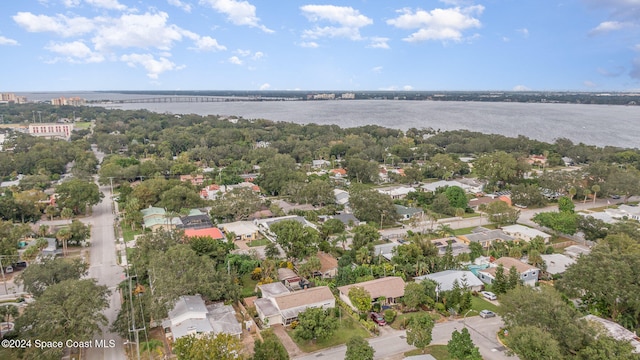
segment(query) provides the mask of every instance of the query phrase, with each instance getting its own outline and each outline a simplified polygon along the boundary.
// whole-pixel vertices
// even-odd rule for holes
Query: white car
[[[480,293],[484,296],[483,297],[489,300],[497,300],[497,296],[493,293],[488,291],[483,291]]]

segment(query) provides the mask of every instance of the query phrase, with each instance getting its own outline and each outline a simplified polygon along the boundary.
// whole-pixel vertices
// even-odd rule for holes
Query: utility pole
[[[135,314],[132,297],[133,297],[132,281],[132,277],[130,275],[129,277],[129,283],[130,299],[130,303],[132,322],[132,329],[129,331],[135,333],[136,350],[137,354],[137,359],[140,360],[139,334],[138,333],[139,331],[145,329],[143,328],[141,329],[137,329],[135,323]]]
[[[33,117],[33,123],[35,123],[35,111],[32,111]]]
[[[39,116],[39,122],[42,123],[41,111],[37,111],[37,112]]]
[[[4,284],[5,294],[8,295],[7,284],[5,275],[4,268],[1,261],[2,259],[1,255],[0,258],[0,271],[2,275],[3,282]]]

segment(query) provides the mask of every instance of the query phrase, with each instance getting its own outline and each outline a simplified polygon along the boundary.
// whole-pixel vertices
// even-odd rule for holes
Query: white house
[[[225,333],[238,337],[242,334],[242,327],[235,317],[235,312],[232,306],[220,302],[206,306],[204,301],[200,296],[196,295],[194,296],[181,296],[177,301],[173,308],[169,313],[169,318],[162,323],[166,336],[172,338],[174,341],[182,337],[192,335],[201,336],[199,335]]]
[[[541,237],[544,241],[545,244],[549,242],[551,238],[551,235],[535,229],[521,225],[517,224],[513,225],[505,226],[501,228],[504,233],[517,239],[520,239],[529,242],[536,237]]]
[[[478,291],[482,290],[484,283],[470,271],[458,270],[448,270],[440,272],[425,275],[413,278],[415,282],[419,283],[426,279],[432,280],[438,284],[436,291],[438,293],[452,290],[454,286],[454,282],[457,280],[459,286],[474,291]]]
[[[340,299],[352,308],[355,309],[348,296],[351,288],[356,287],[362,287],[369,293],[373,301],[381,297],[385,298],[387,304],[394,304],[404,295],[405,281],[400,277],[390,276],[369,281],[353,284],[343,286],[338,288]]]
[[[454,180],[443,180],[425,184],[421,186],[422,191],[434,192],[438,189],[444,187],[456,186],[462,188],[466,192],[472,194],[477,194],[483,192],[483,184],[473,179],[461,179],[460,181]]]
[[[398,186],[396,187],[391,187],[381,188],[377,189],[378,192],[389,196],[393,199],[395,200],[400,199],[404,199],[409,193],[417,191],[415,189],[411,187],[402,186]]]
[[[258,299],[254,302],[258,315],[261,320],[266,327],[276,324],[282,324],[287,326],[297,319],[299,314],[309,308],[319,308],[326,309],[335,307],[335,298],[327,286],[319,286],[298,291],[285,293],[269,294],[270,297],[265,297]]]
[[[511,267],[515,267],[520,275],[520,279],[524,285],[533,286],[538,281],[540,270],[535,267],[520,261],[514,258],[506,257],[501,257],[494,262],[492,267],[487,268],[478,272],[478,278],[486,284],[492,284],[495,279],[496,270],[501,263],[503,265],[505,276],[508,276]]]

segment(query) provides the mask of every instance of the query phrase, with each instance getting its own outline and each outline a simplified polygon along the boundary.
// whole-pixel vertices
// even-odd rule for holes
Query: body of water
[[[451,130],[463,129],[480,132],[500,134],[513,137],[522,135],[543,141],[552,142],[558,138],[565,138],[591,145],[638,148],[640,132],[640,106],[526,103],[427,101],[368,100],[342,101],[235,102],[205,103],[166,103],[118,104],[112,108],[127,110],[142,109],[161,113],[239,116],[248,119],[264,119],[297,123],[336,124],[342,127],[354,127],[372,124],[405,130],[412,127]],[[142,98],[147,96],[124,94],[93,93],[88,92],[64,95],[84,97],[88,100]],[[31,100],[48,100],[54,97],[64,96],[59,93],[25,94]]]

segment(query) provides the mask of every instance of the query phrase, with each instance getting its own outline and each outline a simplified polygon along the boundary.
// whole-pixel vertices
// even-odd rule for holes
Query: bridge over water
[[[194,103],[217,102],[237,102],[260,101],[294,101],[301,100],[301,98],[270,97],[222,97],[200,96],[165,96],[163,97],[154,97],[131,99],[113,100],[112,103]]]

